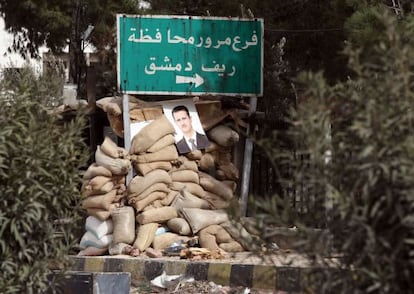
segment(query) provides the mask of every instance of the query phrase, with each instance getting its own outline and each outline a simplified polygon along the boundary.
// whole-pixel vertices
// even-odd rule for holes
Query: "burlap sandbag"
[[[113,190],[114,190],[114,185],[112,181],[110,181],[105,184],[99,189],[92,190],[88,189],[86,189],[87,181],[82,187],[82,196],[86,197],[96,195],[100,195],[105,194]]]
[[[225,243],[234,242],[234,241],[231,236],[224,228],[219,225],[211,225],[203,229],[198,233],[199,237],[199,240],[201,247],[206,248],[212,250],[217,250],[221,243]]]
[[[195,150],[187,153],[185,153],[185,157],[186,157],[191,160],[200,160],[203,154],[201,150]]]
[[[196,161],[188,159],[187,157],[183,156],[179,156],[178,160],[177,160],[173,166],[172,171],[185,170],[191,170],[197,172],[198,172],[198,166]]]
[[[83,179],[86,180],[91,179],[97,176],[100,176],[111,177],[112,175],[111,171],[106,168],[102,166],[97,165],[96,163],[92,163],[85,172],[83,176]]]
[[[169,206],[175,198],[176,196],[179,192],[172,190],[167,194],[167,196],[161,200],[161,204],[164,206]]]
[[[239,171],[233,163],[229,163],[227,164],[218,166],[217,170],[217,174],[219,175],[221,180],[230,180],[237,181],[239,178]]]
[[[119,102],[119,97],[105,97],[96,101],[96,103],[97,107],[101,108],[104,112],[109,113],[115,115],[122,115],[122,112],[121,105]]]
[[[112,202],[113,203],[116,196],[116,190],[111,190],[111,191],[105,194],[99,195],[95,195],[89,196],[83,199],[82,202],[82,208],[86,209],[91,208],[97,208],[104,209],[109,211],[111,207]]]
[[[208,138],[213,141],[222,146],[232,146],[239,141],[239,134],[235,131],[229,127],[224,125],[220,124],[209,130],[207,133]]]
[[[167,185],[168,184],[162,183],[155,183],[145,190],[139,194],[128,194],[128,203],[131,204],[137,201],[143,200],[144,199],[150,194],[157,191],[162,192],[168,193],[171,191],[170,190]]]
[[[170,134],[168,134],[161,138],[157,141],[145,151],[151,153],[156,152],[163,149],[164,148],[171,145],[174,145],[175,142],[174,135]]]
[[[195,208],[182,208],[181,212],[184,217],[190,225],[193,233],[195,234],[202,229],[208,226],[215,224],[220,224],[229,220],[228,217],[227,212],[223,210],[210,210]]]
[[[214,157],[209,153],[205,153],[199,161],[198,165],[200,170],[202,171],[206,171],[208,172],[214,169],[215,168],[215,164]]]
[[[135,213],[132,207],[128,206],[123,207],[115,208],[111,213],[113,224],[113,244],[121,243],[132,244],[135,239]]]
[[[151,193],[148,196],[141,200],[135,201],[133,204],[133,206],[136,210],[138,212],[142,211],[147,206],[156,200],[165,198],[167,195],[167,193],[166,192],[156,191]]]
[[[175,145],[168,145],[162,149],[152,153],[144,153],[136,155],[131,155],[130,157],[133,162],[140,163],[144,163],[162,161],[174,161],[178,159],[178,154],[177,149]]]
[[[107,155],[114,158],[127,158],[128,154],[127,150],[123,148],[118,146],[110,137],[106,136],[105,136],[104,140],[100,146],[102,152],[103,152]]]
[[[191,234],[192,232],[190,227],[187,221],[183,218],[174,218],[167,221],[167,225],[170,230],[180,235],[184,235],[186,236]]]
[[[213,177],[203,172],[199,172],[200,180],[200,185],[204,190],[220,196],[225,200],[229,200],[233,198],[233,193],[231,189],[224,184]]]
[[[97,146],[97,149],[95,153],[95,161],[98,165],[103,166],[112,172],[112,174],[117,175],[122,175],[127,174],[129,170],[131,170],[132,166],[130,160],[128,159],[117,158],[113,158],[107,155],[100,150],[100,146]]]
[[[224,183],[223,184],[230,188],[233,192],[234,193],[236,191],[237,187],[237,183],[236,181],[228,180],[224,180],[220,182]]]
[[[110,211],[104,209],[92,208],[88,208],[87,210],[87,214],[91,216],[93,216],[97,218],[102,221],[104,221],[110,219],[111,213]]]
[[[258,249],[259,247],[259,242],[253,238],[253,237],[241,224],[237,223],[234,221],[229,221],[221,223],[221,226],[231,235],[233,239],[242,245],[242,247],[248,251],[253,251]]]
[[[220,147],[220,149],[216,151],[214,151],[210,153],[213,157],[215,161],[217,166],[224,165],[231,163],[232,163],[232,151],[231,147]]]
[[[210,209],[210,207],[209,203],[205,200],[198,197],[192,194],[186,189],[184,188],[176,195],[172,203],[171,204],[172,207],[175,207],[178,212],[180,212],[182,208],[193,208]]]
[[[110,218],[112,210],[113,210],[118,207],[120,207],[121,206],[117,203],[114,203],[110,204],[110,209],[108,210],[103,209],[99,208],[89,208],[86,210],[88,215],[94,216],[98,218],[99,220],[104,221]]]
[[[100,190],[102,187],[102,186],[111,181],[112,181],[112,179],[111,177],[101,176],[96,176],[90,179],[85,182],[86,185],[84,185],[83,190],[86,191]]]
[[[224,199],[220,196],[216,194],[206,191],[205,192],[203,195],[202,199],[206,200],[209,203],[211,207],[211,209],[222,209],[226,208],[230,206],[230,200],[226,200]]]
[[[241,252],[245,251],[242,245],[238,242],[234,240],[233,241],[221,243],[219,245],[220,248],[227,252]]]
[[[200,247],[205,248],[209,250],[219,250],[219,247],[216,240],[215,234],[210,232],[212,226],[208,226],[207,227],[201,230],[200,231],[198,234]],[[213,226],[217,226],[215,225],[214,225]]]
[[[152,242],[152,245],[153,249],[158,250],[162,250],[166,248],[181,238],[180,237],[178,234],[168,232],[157,236],[155,236]]]
[[[154,161],[156,162],[142,163],[133,162],[133,166],[134,168],[139,174],[144,176],[150,172],[157,169],[161,169],[166,171],[170,171],[172,169],[172,165],[170,161]]]
[[[203,198],[205,191],[199,184],[188,182],[172,182],[169,187],[170,187],[171,190],[178,191],[182,191],[180,190],[185,189],[188,191],[192,194],[198,197]]]
[[[178,170],[176,171],[170,171],[169,173],[173,182],[190,182],[194,183],[199,184],[199,177],[198,172],[197,172],[190,170]]]
[[[219,151],[222,147],[223,146],[221,146],[216,143],[212,141],[211,140],[209,145],[205,150],[206,153],[211,153]]]
[[[174,134],[175,131],[173,126],[165,115],[162,116],[153,121],[142,129],[142,130],[133,137],[131,144],[130,153],[133,154],[139,154],[147,151],[148,148],[152,146],[152,145],[163,137],[168,134]]]
[[[137,215],[136,219],[139,224],[145,224],[153,222],[160,223],[166,222],[168,220],[174,218],[178,216],[177,213],[176,209],[173,207],[167,206],[169,207],[163,207],[155,209],[147,210]]]
[[[167,185],[172,183],[170,175],[165,171],[163,170],[158,169],[153,171],[152,171],[147,174],[144,176],[135,176],[130,182],[128,186],[128,194],[133,194],[138,195],[140,194],[151,186],[157,183],[163,183],[167,184]]]
[[[143,225],[139,225],[137,229],[136,238],[133,244],[133,247],[139,249],[141,253],[142,252],[146,250],[151,244],[155,236],[156,231],[158,227],[158,223],[148,223]]]

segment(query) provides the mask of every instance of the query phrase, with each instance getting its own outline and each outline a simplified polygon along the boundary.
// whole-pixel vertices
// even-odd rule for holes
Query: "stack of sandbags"
[[[133,166],[138,173],[142,175],[145,175],[151,171],[157,169],[168,171],[172,168],[172,164],[178,159],[178,153],[175,146],[174,135],[175,130],[165,115],[163,115],[148,124],[138,133],[132,138],[130,153],[129,151]]]
[[[137,175],[132,179],[127,188],[127,194],[128,204],[135,208],[138,213],[151,208],[158,208],[169,205],[172,201],[171,197],[168,197],[171,191],[169,187],[172,182],[170,175],[165,170],[159,169],[155,169],[143,176]]]
[[[113,239],[113,224],[111,219],[105,220],[103,221],[93,216],[86,217],[85,226],[85,232],[80,241],[80,247],[82,250],[77,255],[84,256],[100,255],[106,252]]]
[[[128,158],[128,154],[126,150],[116,145],[109,137],[105,137],[104,141],[97,149],[95,155],[95,163],[90,165],[84,174],[83,178],[82,195],[83,195],[82,206],[86,210],[88,215],[92,215],[101,220],[105,220],[109,218],[112,210],[121,204],[126,194],[125,176],[131,168],[131,163]]]

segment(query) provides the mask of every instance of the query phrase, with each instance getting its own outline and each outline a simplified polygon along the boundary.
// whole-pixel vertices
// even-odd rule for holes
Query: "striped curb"
[[[290,293],[300,293],[311,282],[322,283],[328,275],[332,275],[332,273],[339,273],[339,270],[334,268],[310,267],[300,267],[280,266],[256,264],[233,263],[229,263],[214,261],[194,261],[163,258],[149,259],[122,257],[122,258],[110,256],[88,257],[84,257],[70,256],[71,260],[74,262],[71,270],[77,271],[96,272],[129,272],[131,275],[131,281],[149,281],[160,275],[165,271],[167,275],[178,275],[183,274],[187,276],[191,276],[196,280],[204,280],[211,281],[219,285],[228,286],[241,286],[256,289],[262,289],[280,291],[284,291]]]

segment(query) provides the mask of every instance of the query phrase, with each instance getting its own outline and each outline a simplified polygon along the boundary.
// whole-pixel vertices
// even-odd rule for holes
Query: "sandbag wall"
[[[226,209],[236,200],[234,196],[239,176],[238,170],[232,161],[232,148],[239,139],[238,133],[226,124],[219,122],[209,123],[203,115],[199,115],[211,144],[204,150],[198,150],[182,155],[178,154],[174,141],[174,128],[166,117],[161,113],[151,113],[157,117],[132,138],[130,151],[119,147],[107,137],[96,151],[96,162],[89,167],[84,176],[85,182],[83,188],[83,206],[89,215],[102,222],[111,220],[113,224],[112,237],[104,240],[104,244],[97,242],[81,242],[82,248],[99,254],[99,250],[93,250],[98,243],[97,249],[103,250],[107,248],[110,254],[126,254],[136,255],[149,250],[163,250],[177,241],[184,243],[196,236],[201,247],[211,250],[222,250],[230,252],[249,250],[249,235],[243,227],[236,228],[230,221]],[[134,176],[126,188],[121,182],[131,167],[134,171]],[[93,196],[101,198],[89,198]]]

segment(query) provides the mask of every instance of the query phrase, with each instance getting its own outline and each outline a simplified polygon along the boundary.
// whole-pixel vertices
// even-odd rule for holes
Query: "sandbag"
[[[113,158],[127,158],[128,154],[127,150],[121,147],[117,146],[117,145],[110,137],[106,136],[105,136],[104,140],[100,146],[102,152],[109,156]]]
[[[167,171],[169,171],[173,168],[171,162],[167,161],[154,161],[156,162],[141,163],[133,162],[133,166],[134,168],[139,174],[144,176],[150,172],[154,170],[159,169]]]
[[[176,209],[173,207],[163,207],[155,209],[147,210],[137,215],[136,219],[139,224],[143,225],[143,224],[155,222],[156,223],[161,223],[165,222],[170,219],[174,218],[178,216]]]
[[[167,184],[163,183],[155,183],[145,190],[143,191],[139,194],[129,194],[128,197],[128,202],[129,204],[133,204],[133,203],[144,199],[150,194],[157,191],[162,192],[169,193],[170,189],[168,188]]]
[[[213,156],[209,153],[205,153],[201,158],[199,161],[198,165],[200,170],[203,171],[208,171],[206,172],[213,170],[215,167],[215,161]]]
[[[209,130],[207,133],[208,138],[213,141],[222,146],[232,146],[239,141],[239,134],[235,131],[227,126],[220,124]]]
[[[174,161],[178,159],[178,155],[177,148],[173,145],[168,145],[162,149],[152,153],[144,153],[136,155],[132,155],[130,156],[131,160],[135,163],[145,163],[161,161]]]
[[[188,159],[187,157],[183,156],[179,156],[179,157],[172,168],[171,171],[186,170],[191,170],[197,172],[198,172],[198,166],[196,161]]]
[[[110,217],[110,211],[104,209],[94,208],[88,208],[86,211],[89,216],[93,216],[102,221],[108,220]]]
[[[92,163],[88,168],[83,175],[83,179],[86,180],[93,178],[96,176],[100,176],[111,177],[112,175],[111,171],[106,168],[102,166],[97,165],[96,163]]]
[[[101,195],[93,195],[83,199],[82,202],[82,208],[86,209],[91,208],[97,208],[104,209],[109,211],[111,207],[111,203],[113,203],[116,196],[116,190],[111,190],[111,191],[105,194]]]
[[[132,244],[135,239],[135,214],[133,208],[129,206],[120,207],[115,209],[111,212],[111,216],[113,221],[113,241],[116,245],[116,243],[121,243]]]
[[[86,181],[84,186],[83,189],[85,191],[95,191],[100,190],[103,186],[104,185],[112,180],[112,178],[110,177],[100,176],[96,176]]]
[[[170,134],[168,134],[161,138],[157,141],[151,146],[146,150],[146,152],[153,153],[159,151],[168,146],[173,145],[174,145],[175,141],[174,135]]]
[[[193,208],[210,209],[210,207],[209,203],[205,200],[193,195],[185,188],[184,188],[177,194],[171,204],[172,208],[174,206],[179,213],[183,208]]]
[[[146,250],[151,244],[155,236],[155,233],[158,227],[158,223],[148,223],[143,225],[139,225],[137,230],[136,237],[136,238],[133,244],[133,247],[138,249],[142,252]]]
[[[156,191],[151,193],[147,196],[144,199],[133,202],[133,206],[136,210],[138,212],[142,211],[145,207],[157,200],[165,198],[167,195],[167,193],[166,192]]]
[[[208,202],[212,210],[213,209],[222,209],[226,208],[230,206],[230,201],[224,199],[220,196],[216,194],[206,191],[201,198]]]
[[[216,224],[220,224],[229,220],[228,217],[227,212],[223,210],[210,210],[195,208],[182,208],[181,212],[184,217],[190,225],[193,233],[195,234],[202,229],[208,226]]]
[[[227,164],[218,166],[217,169],[217,173],[220,177],[221,180],[230,180],[237,181],[239,178],[239,171],[233,163],[229,163]]]
[[[133,194],[137,195],[141,193],[145,190],[156,183],[161,183],[170,184],[172,181],[170,176],[166,171],[157,169],[157,170],[152,171],[147,174],[144,176],[135,176],[130,182],[128,186],[128,194]]]
[[[242,245],[238,242],[233,240],[233,241],[222,243],[219,244],[219,247],[225,251],[228,252],[241,252],[245,251]]]
[[[127,174],[132,167],[130,160],[126,159],[118,158],[113,158],[107,155],[100,150],[100,146],[97,146],[97,149],[95,153],[95,161],[98,165],[103,166],[112,172],[112,174],[116,175],[120,175]]]
[[[202,172],[199,173],[200,177],[200,186],[205,190],[213,193],[220,196],[225,200],[231,200],[233,196],[233,193],[231,189],[222,183],[222,182],[207,174]]]
[[[204,193],[205,195],[205,191],[199,184],[188,182],[172,182],[169,187],[170,187],[171,190],[178,191],[182,191],[180,190],[185,189],[188,191],[192,194],[198,197],[203,198]]]
[[[162,250],[166,248],[172,244],[173,243],[180,239],[180,236],[177,234],[169,232],[162,234],[154,237],[153,241],[152,242],[152,248],[156,250]]]
[[[113,239],[113,235],[111,234],[106,235],[99,239],[90,232],[88,231],[86,232],[85,232],[81,239],[79,244],[80,248],[84,249],[88,247],[93,247],[101,249],[103,248],[107,248],[112,241]]]
[[[77,256],[97,256],[104,255],[104,253],[106,253],[108,249],[106,247],[102,248],[98,248],[91,246],[89,246],[84,249],[78,252]]]
[[[174,134],[175,131],[173,126],[165,115],[162,116],[153,121],[142,129],[142,130],[133,137],[131,144],[130,153],[133,154],[139,154],[144,152],[156,142],[166,135],[169,134]]]
[[[175,191],[170,191],[165,198],[164,197],[161,201],[162,206],[169,206],[175,198],[176,196],[179,192]]]
[[[168,228],[173,232],[178,234],[181,235],[190,235],[192,232],[190,227],[187,221],[183,218],[173,218],[169,220],[168,219],[167,224]]]
[[[259,242],[253,238],[253,236],[240,224],[233,221],[222,222],[221,226],[231,235],[234,240],[241,244],[243,248],[249,251],[259,250]]]
[[[85,229],[90,232],[98,239],[102,238],[104,236],[113,232],[113,223],[111,219],[110,219],[103,221],[99,220],[97,217],[93,216],[89,216],[86,218],[85,225]]]
[[[111,181],[108,182],[103,185],[103,186],[98,189],[90,190],[92,189],[88,189],[85,187],[89,184],[87,182],[83,184],[82,189],[81,187],[83,197],[87,197],[91,196],[98,195],[106,194],[114,189],[114,183]]]
[[[197,172],[190,170],[178,170],[176,171],[170,171],[169,175],[170,174],[172,181],[177,182],[190,182],[194,183],[199,184],[199,177],[198,172]]]
[[[199,237],[199,241],[200,247],[205,248],[209,250],[219,250],[219,247],[217,243],[214,230],[216,230],[216,229],[218,225],[210,225],[199,231],[198,235]]]
[[[192,151],[187,153],[186,152],[184,156],[191,160],[200,160],[203,154],[201,150],[194,150]]]

